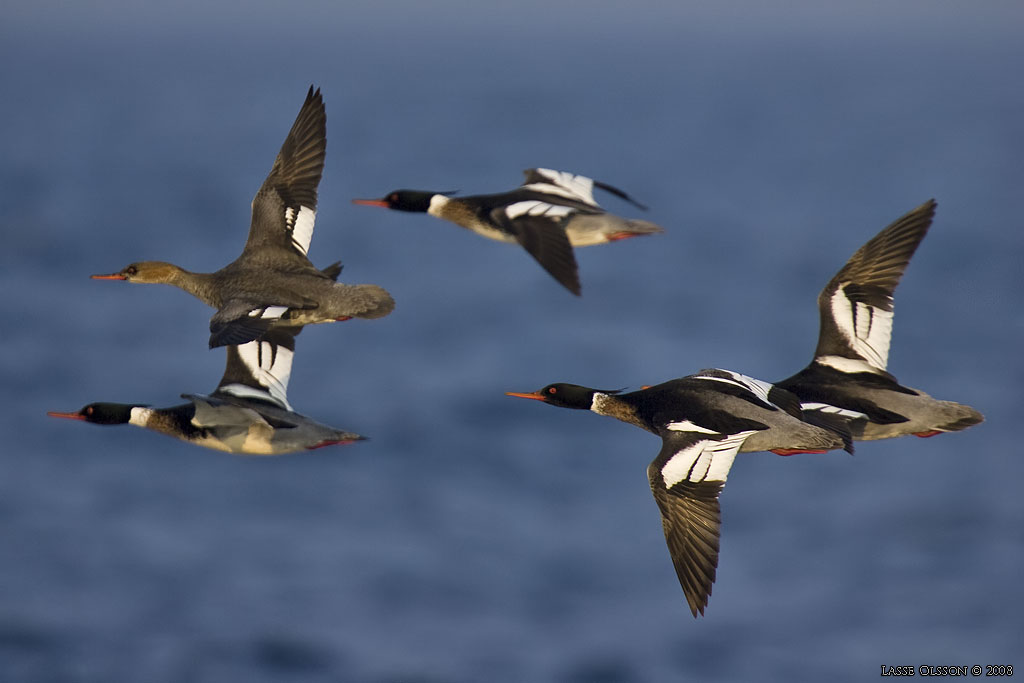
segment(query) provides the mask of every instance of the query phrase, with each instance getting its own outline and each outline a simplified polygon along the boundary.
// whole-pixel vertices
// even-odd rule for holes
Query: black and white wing
[[[815,362],[846,372],[886,372],[893,322],[894,292],[910,260],[930,226],[935,212],[936,201],[929,200],[889,225],[861,247],[823,289],[818,299],[821,324]]]
[[[733,462],[744,440],[757,430],[742,431],[732,434],[723,434],[685,420],[667,424],[662,431],[663,445],[661,451],[647,469],[652,492],[661,512],[664,534],[680,584],[693,615],[703,614],[715,580],[718,561],[721,518],[719,497]]]
[[[694,373],[691,378],[721,383],[731,389],[721,389],[727,392],[750,400],[769,410],[782,409],[799,418],[799,401],[791,394],[777,388],[772,384],[734,371],[711,368]]]
[[[268,247],[280,247],[305,260],[313,233],[317,201],[317,191],[324,165],[326,153],[326,113],[320,90],[311,86],[304,103],[274,162],[273,167],[252,202],[252,222],[244,253]]]
[[[543,168],[525,170],[525,182],[513,192],[500,195],[503,199],[500,205],[489,207],[489,218],[501,231],[510,235],[529,252],[548,273],[575,295],[581,294],[578,269],[567,227],[576,215],[599,216],[609,215],[595,201],[593,191],[595,187],[601,188],[637,205],[642,206],[621,190],[584,176]]]
[[[563,222],[569,216],[577,212],[571,207],[552,203],[539,199],[527,199],[492,210],[490,216],[492,221],[509,234],[556,280],[578,297],[581,293],[577,262]]]
[[[593,189],[596,187],[612,194],[643,210],[648,208],[622,190],[606,183],[594,180],[588,177],[567,172],[543,168],[532,168],[524,171],[525,180],[521,188],[559,195],[587,204],[596,209],[601,210],[593,195]]]
[[[292,410],[287,398],[287,390],[294,354],[296,333],[302,328],[270,330],[261,340],[227,347],[227,360],[224,374],[213,395],[226,394],[239,398],[266,401],[286,410]]]

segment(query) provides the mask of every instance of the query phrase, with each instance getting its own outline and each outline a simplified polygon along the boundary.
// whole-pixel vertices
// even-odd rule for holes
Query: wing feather
[[[326,153],[326,113],[320,90],[311,86],[301,109],[277,156],[270,172],[252,201],[252,221],[245,251],[250,252],[263,247],[279,247],[305,259],[313,233],[317,202],[317,190],[322,174]]]

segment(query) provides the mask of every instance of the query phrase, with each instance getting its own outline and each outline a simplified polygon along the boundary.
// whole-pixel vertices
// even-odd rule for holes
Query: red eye
[[[551,387],[548,389],[548,393],[551,394],[555,394],[557,393],[557,389],[555,387]]]

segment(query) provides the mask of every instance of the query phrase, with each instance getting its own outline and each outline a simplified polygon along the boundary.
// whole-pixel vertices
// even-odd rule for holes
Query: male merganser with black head
[[[155,261],[134,262],[117,273],[91,276],[95,279],[114,279],[140,283],[162,283],[178,287],[218,309],[210,321],[210,346],[237,345],[260,338],[272,327],[293,327],[353,318],[377,318],[389,314],[395,306],[390,294],[377,285],[348,285],[335,282],[313,266],[307,257],[314,226],[318,185],[322,174],[326,150],[326,114],[320,90],[311,88],[266,180],[252,201],[252,219],[249,235],[243,251],[235,261],[214,273],[192,273],[170,263]]]
[[[800,372],[775,384],[799,396],[805,411],[824,411],[848,417],[855,439],[866,440],[890,438],[912,434],[921,437],[965,429],[983,421],[983,416],[971,407],[953,402],[937,400],[919,390],[903,386],[886,370],[893,323],[894,292],[911,258],[930,227],[937,203],[930,200],[889,225],[861,247],[829,282],[819,295],[820,330],[818,343],[812,363]]]
[[[818,425],[803,421],[798,399],[787,391],[739,373],[712,369],[633,392],[603,391],[572,384],[555,383],[532,393],[508,392],[510,396],[533,399],[561,407],[588,410],[632,424],[662,437],[662,449],[648,468],[649,483],[662,516],[664,534],[677,574],[693,616],[703,615],[716,576],[721,518],[719,497],[737,452],[770,451],[785,455],[801,452],[818,453],[842,447],[852,453],[852,440],[844,422],[827,415]]]
[[[228,346],[225,373],[212,395],[182,394],[190,402],[158,410],[142,404],[92,403],[75,412],[48,412],[51,417],[74,419],[104,425],[131,424],[165,434],[204,447],[237,454],[276,455],[355,442],[366,437],[321,424],[292,410],[287,398],[287,388],[294,352],[294,338],[302,328],[275,328],[267,332],[262,340]]]
[[[582,292],[573,247],[595,245],[664,231],[661,227],[648,221],[624,218],[608,213],[597,204],[592,193],[595,187],[605,190],[642,209],[647,208],[619,189],[583,176],[544,168],[525,170],[525,182],[514,190],[498,194],[451,197],[450,193],[398,190],[388,193],[383,199],[354,199],[354,203],[411,212],[426,213],[455,223],[485,237],[503,242],[520,244],[560,283],[577,296]]]

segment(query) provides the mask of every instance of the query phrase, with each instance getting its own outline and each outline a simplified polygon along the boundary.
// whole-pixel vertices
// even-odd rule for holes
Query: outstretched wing
[[[736,455],[743,442],[754,430],[722,435],[686,420],[668,424],[662,432],[663,444],[661,451],[647,469],[652,492],[661,513],[665,537],[680,584],[693,615],[703,614],[715,580],[719,554],[720,516],[719,496]]]
[[[889,225],[861,247],[823,289],[818,299],[821,323],[818,344],[815,354],[815,361],[846,371],[882,372],[886,370],[893,323],[894,292],[910,260],[930,226],[935,212],[936,201],[929,200]]]
[[[274,162],[273,167],[252,202],[252,222],[244,253],[267,247],[280,247],[305,260],[313,232],[317,202],[317,190],[323,170],[326,152],[326,114],[320,90],[311,86],[304,103]]]

